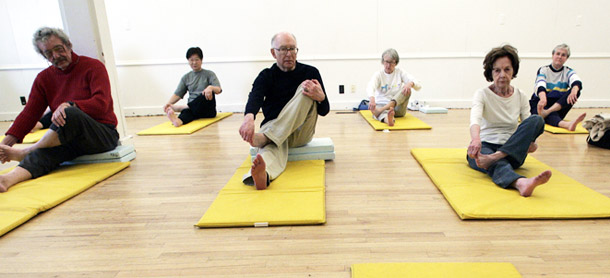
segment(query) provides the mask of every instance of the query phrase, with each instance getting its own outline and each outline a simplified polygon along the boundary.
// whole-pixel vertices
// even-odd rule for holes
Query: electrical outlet
[[[356,91],[356,85],[351,85],[351,93],[355,93]]]
[[[26,105],[26,100],[25,96],[20,96],[20,100],[22,105]]]
[[[344,94],[344,85],[339,85],[339,94]]]

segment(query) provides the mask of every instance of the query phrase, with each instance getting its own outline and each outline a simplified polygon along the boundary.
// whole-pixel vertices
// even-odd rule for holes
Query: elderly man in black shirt
[[[296,58],[298,51],[296,39],[292,33],[283,32],[273,35],[270,52],[277,62],[271,67],[260,72],[254,83],[246,105],[244,120],[239,130],[241,137],[252,146],[260,148],[254,161],[250,172],[244,176],[244,184],[255,185],[257,189],[266,189],[270,181],[278,177],[284,170],[286,166],[289,148],[301,146],[310,142],[313,136],[318,115],[324,116],[329,113],[330,107],[319,71],[314,67],[297,62]],[[262,106],[264,118],[259,132],[255,133],[254,118]]]

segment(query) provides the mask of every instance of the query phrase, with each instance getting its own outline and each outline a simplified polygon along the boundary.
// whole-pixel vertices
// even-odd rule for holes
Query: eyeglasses
[[[43,53],[44,55],[47,59],[51,59],[52,58],[54,53],[56,52],[60,54],[64,54],[66,51],[65,47],[62,45],[56,45],[56,46],[48,50],[47,50]]]
[[[394,61],[383,60],[383,63],[393,65],[395,65],[398,64]]]
[[[282,47],[278,48],[273,48],[280,53],[280,54],[285,55],[288,53],[295,54],[297,54],[299,49],[295,47]]]

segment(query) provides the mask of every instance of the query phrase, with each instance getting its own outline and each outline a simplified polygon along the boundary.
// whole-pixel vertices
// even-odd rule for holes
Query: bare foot
[[[537,176],[532,178],[520,178],[515,181],[513,186],[519,191],[521,196],[526,197],[531,196],[535,188],[540,185],[548,182],[552,175],[552,172],[549,170],[543,172]]]
[[[172,108],[168,108],[170,109],[167,109],[167,116],[174,126],[177,127],[181,126],[183,124],[182,120],[177,117],[173,109]]]
[[[256,158],[254,159],[253,164],[251,168],[251,173],[254,183],[255,186],[257,190],[263,190],[267,188],[267,180],[266,165],[261,155],[257,154]]]
[[[3,164],[4,163],[12,161],[22,161],[27,153],[24,149],[19,149],[5,145],[0,145],[0,160]]]
[[[494,163],[505,156],[499,156],[503,153],[495,152],[497,153],[489,154],[479,154],[475,161],[476,161],[477,166],[481,168],[486,170]]]
[[[380,114],[384,111],[383,107],[376,107],[375,109],[371,111],[375,117],[379,117]]]
[[[394,108],[390,108],[388,114],[386,118],[388,126],[394,126],[395,120],[394,122],[394,117],[395,113]]]
[[[251,145],[253,147],[263,147],[269,143],[271,141],[262,133],[254,133],[253,138]]]
[[[548,115],[549,114],[548,111],[543,108],[538,107],[537,109],[538,115],[539,115],[543,118],[546,118]]]
[[[570,122],[568,130],[571,131],[575,131],[576,128],[579,123],[583,121],[586,116],[586,113],[583,113],[577,117],[577,119],[572,122]]]

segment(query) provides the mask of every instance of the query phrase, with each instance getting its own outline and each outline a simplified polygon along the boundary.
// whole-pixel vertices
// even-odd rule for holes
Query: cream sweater
[[[507,98],[499,96],[492,91],[487,87],[475,91],[474,98],[470,118],[470,126],[475,125],[480,125],[480,135],[481,141],[496,144],[504,144],[515,131],[519,123],[519,117],[523,120],[530,116],[530,109],[528,97],[521,91],[514,86],[514,92],[511,96]]]

